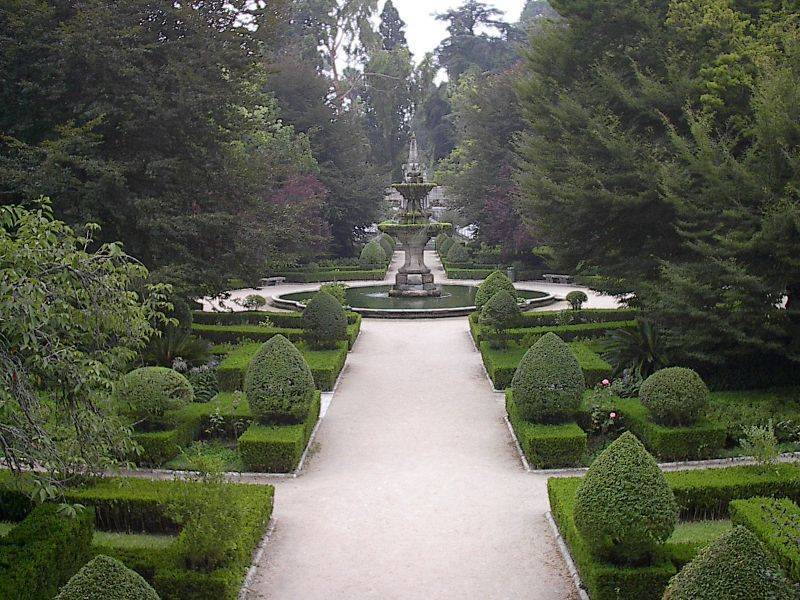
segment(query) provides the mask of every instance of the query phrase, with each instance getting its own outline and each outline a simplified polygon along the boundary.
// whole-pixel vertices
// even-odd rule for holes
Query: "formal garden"
[[[512,0],[506,14],[492,1],[466,0],[431,8],[410,0],[329,0],[178,2],[167,0],[25,0],[0,4],[0,435],[0,600],[221,600],[363,598],[535,598],[539,600],[800,600],[800,34],[797,2],[786,0],[633,1]]]

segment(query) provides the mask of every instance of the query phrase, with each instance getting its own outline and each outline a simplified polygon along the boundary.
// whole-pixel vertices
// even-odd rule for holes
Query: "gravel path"
[[[276,524],[248,598],[305,600],[324,599],[510,599],[563,600],[575,597],[544,516],[547,506],[545,477],[524,473],[503,419],[503,407],[483,376],[480,358],[470,342],[465,318],[430,321],[366,321],[332,405],[321,426],[304,473],[300,478],[276,482]]]

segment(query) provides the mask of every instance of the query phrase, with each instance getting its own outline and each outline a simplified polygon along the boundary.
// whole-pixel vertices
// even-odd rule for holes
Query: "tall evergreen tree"
[[[391,0],[387,0],[381,13],[380,20],[379,31],[381,38],[383,49],[390,52],[399,47],[408,47],[405,31],[406,24],[401,18],[399,13]]]

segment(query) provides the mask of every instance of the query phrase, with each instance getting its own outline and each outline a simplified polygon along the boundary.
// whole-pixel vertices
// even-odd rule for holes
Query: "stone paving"
[[[484,377],[479,355],[472,347],[465,318],[428,321],[367,320],[326,418],[322,422],[312,453],[301,478],[276,481],[275,527],[248,595],[248,599],[506,599],[527,598],[541,600],[571,599],[576,596],[544,517],[547,508],[546,477],[525,473],[503,419],[504,409]]]

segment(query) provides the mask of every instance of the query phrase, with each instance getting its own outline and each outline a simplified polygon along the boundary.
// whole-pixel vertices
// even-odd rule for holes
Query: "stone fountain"
[[[381,223],[378,230],[393,236],[400,242],[405,253],[405,263],[398,271],[394,285],[388,294],[393,297],[433,297],[441,295],[441,289],[434,283],[434,275],[424,262],[424,250],[429,240],[442,232],[452,229],[451,224],[433,222],[427,208],[426,200],[429,194],[438,185],[425,181],[425,176],[420,166],[416,136],[411,137],[408,162],[404,167],[404,182],[391,186],[399,192],[403,199],[397,221]]]

